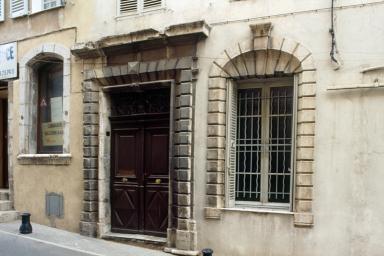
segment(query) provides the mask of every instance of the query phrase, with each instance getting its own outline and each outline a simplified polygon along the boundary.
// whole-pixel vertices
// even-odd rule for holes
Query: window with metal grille
[[[119,5],[118,12],[120,15],[131,14],[136,14],[144,11],[155,10],[155,9],[162,8],[164,4],[164,0],[119,0]]]
[[[289,209],[291,200],[292,177],[292,159],[294,112],[294,90],[292,83],[280,82],[248,84],[242,84],[232,90],[230,117],[230,130],[229,161],[230,175],[229,179],[230,199],[234,205],[242,206],[247,205],[272,208]]]

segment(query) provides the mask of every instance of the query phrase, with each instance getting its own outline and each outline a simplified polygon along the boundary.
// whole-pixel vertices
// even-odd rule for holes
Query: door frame
[[[99,210],[98,223],[98,228],[100,236],[101,237],[111,233],[111,200],[110,202],[111,184],[110,180],[111,172],[111,137],[112,133],[111,128],[111,124],[109,118],[111,111],[111,101],[109,92],[122,89],[123,87],[134,86],[143,87],[161,83],[166,87],[170,88],[170,99],[169,130],[169,181],[168,214],[168,228],[170,228],[172,224],[172,209],[173,199],[172,194],[173,188],[174,168],[172,164],[174,156],[173,153],[174,138],[175,92],[175,81],[172,79],[138,83],[134,85],[128,85],[106,86],[99,92],[100,99],[99,106],[100,119],[99,122],[99,151],[98,164],[99,168],[98,175],[98,206]]]

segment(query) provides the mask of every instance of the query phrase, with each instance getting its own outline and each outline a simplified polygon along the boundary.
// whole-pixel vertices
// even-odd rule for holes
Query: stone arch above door
[[[280,38],[271,35],[272,25],[269,23],[265,24],[251,25],[253,35],[251,39],[238,43],[227,49],[213,62],[209,75],[208,87],[208,123],[207,156],[206,197],[206,205],[205,214],[206,218],[217,219],[221,218],[221,209],[226,208],[225,197],[226,190],[225,186],[226,132],[226,105],[228,81],[233,81],[257,78],[268,78],[290,76],[295,76],[297,91],[297,105],[295,159],[295,176],[293,205],[294,220],[295,226],[312,226],[314,222],[312,211],[313,191],[314,153],[315,119],[316,70],[311,52],[301,44],[286,38]]]

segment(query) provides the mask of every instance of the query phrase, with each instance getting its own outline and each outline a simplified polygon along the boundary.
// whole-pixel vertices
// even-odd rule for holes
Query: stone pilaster
[[[82,235],[95,237],[97,234],[98,206],[98,151],[99,139],[98,135],[99,129],[99,88],[96,83],[89,81],[85,81],[83,84],[83,149],[83,170],[84,182],[83,207],[81,215],[80,232]]]

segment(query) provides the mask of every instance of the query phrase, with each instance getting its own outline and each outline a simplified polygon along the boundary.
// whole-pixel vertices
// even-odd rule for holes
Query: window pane
[[[293,93],[293,87],[277,87],[270,89],[270,103],[269,126],[269,151],[268,186],[268,201],[271,202],[290,203],[290,190],[291,168],[292,133]]]
[[[237,136],[236,149],[237,147],[236,166],[236,201],[260,201],[261,163],[261,119],[261,103],[262,101],[260,88],[253,88],[251,89],[244,89],[238,90]]]
[[[38,153],[62,153],[63,149],[63,63],[57,60],[49,60],[47,63],[39,67],[38,72],[39,80],[38,102],[37,106],[38,110]]]

